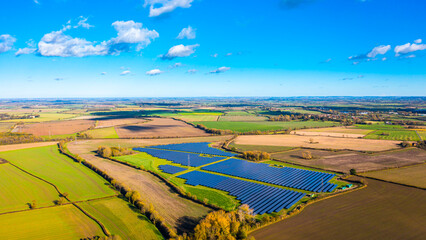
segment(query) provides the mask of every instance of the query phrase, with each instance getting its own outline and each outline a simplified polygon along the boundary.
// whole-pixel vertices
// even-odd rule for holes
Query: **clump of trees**
[[[242,157],[249,160],[256,161],[260,161],[270,159],[270,154],[266,152],[258,151],[245,151],[244,153],[243,151]]]
[[[309,151],[306,151],[302,152],[302,158],[308,160],[312,159],[314,158],[311,152]]]
[[[128,148],[118,147],[99,146],[97,152],[99,155],[105,158],[121,156],[125,155],[129,155],[134,153],[134,151]]]
[[[193,234],[189,235],[184,234],[183,236],[179,236],[173,239],[180,240],[199,240],[203,239],[208,240],[212,239],[234,240],[247,239],[247,232],[250,226],[254,224],[255,220],[253,214],[252,209],[250,209],[248,205],[245,204],[240,206],[237,210],[229,212],[225,212],[224,210],[215,211],[208,214],[195,228]],[[248,239],[254,239],[253,237]]]
[[[352,175],[356,175],[357,173],[356,169],[350,169],[350,174]]]
[[[35,136],[31,134],[19,133],[0,133],[0,145],[15,144],[24,143],[28,143],[39,142],[44,141],[44,139],[40,137]]]

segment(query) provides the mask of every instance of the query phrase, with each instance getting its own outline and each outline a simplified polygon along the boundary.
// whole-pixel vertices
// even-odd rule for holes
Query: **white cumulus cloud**
[[[119,50],[124,48],[127,49],[129,48],[128,44],[137,44],[137,49],[138,51],[150,44],[152,40],[159,37],[159,33],[154,30],[150,30],[146,28],[142,28],[142,23],[135,22],[131,20],[132,21],[117,21],[111,24],[118,33],[116,37],[107,42],[110,45],[115,47],[112,48]]]
[[[182,44],[171,47],[168,51],[167,54],[161,56],[162,59],[173,59],[177,57],[185,57],[189,56],[195,52],[195,48],[199,46],[199,44],[189,45],[186,46]]]
[[[4,35],[0,35],[0,53],[3,53],[8,51],[12,49],[13,45],[16,40],[17,39],[8,34],[2,34]]]
[[[223,73],[230,70],[230,67],[228,67],[222,66],[224,67],[220,67],[217,69],[213,70],[208,73],[212,74]]]
[[[177,39],[183,39],[185,38],[190,39],[195,39],[196,37],[196,29],[195,29],[190,26],[186,27],[188,28],[183,28],[177,37]]]
[[[418,39],[413,42],[419,44],[422,43],[422,39]]]
[[[375,58],[378,54],[383,55],[387,53],[391,48],[391,46],[389,45],[382,45],[377,47],[376,47],[371,50],[373,51],[370,51],[367,55],[367,57],[371,58]]]
[[[147,70],[146,75],[152,76],[157,75],[158,75],[164,72],[159,69],[153,69],[148,71]]]
[[[193,0],[145,0],[144,8],[145,7],[149,6],[149,17],[156,17],[161,15],[164,13],[172,12],[173,11],[177,8],[187,8],[191,7],[191,2],[192,4]]]
[[[410,53],[417,51],[425,50],[426,48],[426,44],[421,44],[421,39],[417,39],[414,44],[407,43],[403,45],[396,46],[394,50],[394,51],[397,57],[398,56]]]

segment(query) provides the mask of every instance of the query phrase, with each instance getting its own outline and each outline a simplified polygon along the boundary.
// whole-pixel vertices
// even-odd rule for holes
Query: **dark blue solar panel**
[[[161,165],[160,164],[159,169],[166,173],[173,174],[183,171],[187,170],[187,168],[180,167],[171,165]]]
[[[281,211],[283,208],[288,209],[301,199],[305,194],[300,192],[279,188],[237,179],[229,177],[217,175],[209,173],[197,171],[192,171],[181,175],[177,177],[187,179],[186,184],[193,185],[193,186],[200,185],[225,191],[234,196],[244,204],[248,204],[253,209],[256,214],[261,214]]]
[[[149,148],[163,149],[166,150],[172,150],[197,153],[213,155],[224,156],[228,156],[230,157],[238,155],[236,154],[220,150],[209,146],[209,142],[199,142],[197,143],[187,143],[175,144],[163,145],[149,146]]]
[[[205,157],[201,156],[198,154],[181,152],[162,150],[157,149],[141,148],[134,148],[134,150],[147,153],[155,157],[164,159],[172,161],[172,162],[187,166],[197,167],[224,159],[224,157]]]
[[[327,182],[335,176],[334,174],[287,167],[281,168],[276,168],[263,163],[256,163],[232,158],[228,160],[201,168],[205,170],[225,174],[268,183],[282,186],[300,189],[308,191],[319,192],[332,192],[337,185]]]

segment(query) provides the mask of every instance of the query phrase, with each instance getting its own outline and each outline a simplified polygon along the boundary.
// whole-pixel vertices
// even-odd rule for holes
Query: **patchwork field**
[[[408,130],[377,130],[365,136],[366,139],[377,139],[390,140],[411,141],[420,141],[420,139],[417,134],[416,131]]]
[[[122,240],[127,239],[141,240],[152,239],[163,239],[161,234],[149,220],[136,209],[131,208],[128,203],[121,199],[117,198],[110,199],[106,199],[83,202],[78,204],[81,207],[102,222],[111,234],[120,236]]]
[[[314,136],[316,137],[309,136],[287,135],[248,135],[244,136],[238,136],[234,143],[244,145],[262,145],[277,146],[300,147],[327,149],[344,149],[362,151],[383,151],[391,149],[399,148],[400,141],[391,141],[367,139],[339,138],[320,136]],[[312,138],[315,143],[310,143],[310,139]]]
[[[68,145],[69,150],[74,153],[79,155],[102,170],[106,171],[110,175],[119,181],[124,183],[132,189],[140,192],[142,198],[145,202],[154,206],[154,207],[170,226],[179,231],[192,229],[201,217],[205,216],[211,210],[203,206],[181,197],[177,194],[164,183],[152,174],[129,167],[122,164],[110,161],[96,156],[92,151],[97,148],[99,142],[114,141],[112,140],[91,140],[87,145],[82,142],[73,142]],[[173,206],[173,211],[170,211],[170,206]],[[126,143],[130,145],[135,143]],[[158,139],[161,140],[169,140],[167,139]]]
[[[53,183],[63,192],[67,192],[71,200],[75,201],[115,195],[115,191],[110,188],[105,180],[87,168],[80,164],[74,162],[64,155],[60,154],[56,146],[48,146],[46,147],[34,148],[4,152],[0,152],[0,157],[40,177]]]
[[[0,133],[5,132],[6,132],[10,131],[14,124],[15,123],[0,122]]]
[[[115,128],[117,133],[120,138],[144,138],[167,137],[181,137],[202,136],[206,136],[210,135],[203,131],[181,121],[165,118],[150,118],[151,121],[144,123],[138,124],[134,124],[123,126],[119,126]]]
[[[423,239],[426,233],[425,224],[426,226],[426,209],[423,203],[426,198],[426,191],[373,180],[367,180],[368,187],[354,192],[338,196],[315,203],[307,207],[297,215],[253,232],[251,235],[258,239],[272,240],[279,239],[307,239],[311,238],[320,239]]]
[[[417,165],[380,171],[368,172],[363,174],[363,175],[392,182],[400,183],[413,186],[419,187],[426,188],[426,163]],[[426,155],[423,160],[426,161]]]
[[[337,152],[318,150],[309,150],[314,157],[314,159],[307,160],[302,158],[302,153],[308,150],[298,149],[298,150],[272,154],[273,158],[288,162],[330,170],[344,172],[349,172],[350,169],[355,169],[359,172],[369,171],[403,166],[422,163],[426,160],[426,151],[418,149],[404,149],[399,151],[395,151],[387,153],[365,154],[348,151],[341,151]]]
[[[140,123],[146,122],[146,119],[134,118],[116,118],[111,119],[105,118],[107,119],[101,119],[97,120],[96,128],[101,128],[117,126],[124,125]]]
[[[339,124],[332,122],[308,121],[303,121],[281,122],[264,121],[258,122],[242,122],[208,121],[205,122],[193,122],[196,124],[201,124],[207,127],[207,128],[225,130],[230,130],[236,132],[264,131],[283,130],[291,128],[305,128],[324,127],[335,126]]]
[[[351,127],[332,127],[330,128],[326,128],[308,129],[293,131],[291,134],[303,135],[308,136],[322,136],[341,137],[361,138],[363,137],[369,133],[375,131],[373,130],[363,129],[359,129]]]
[[[49,112],[43,113],[35,113],[41,116],[40,117],[27,119],[18,119],[4,120],[0,122],[15,122],[34,123],[50,121],[54,121],[68,119],[76,117],[78,115],[73,114],[59,113],[55,113]]]
[[[29,209],[29,203],[35,200],[39,207],[54,206],[54,201],[59,199],[59,195],[53,187],[44,182],[25,173],[10,164],[6,163],[4,164],[0,164],[0,214],[3,213],[12,211]]]
[[[101,228],[93,221],[72,205],[64,205],[64,206],[40,209],[9,214],[0,215],[0,237],[3,239],[13,240],[28,239],[37,239],[44,240],[57,239],[72,240],[98,236],[105,236],[102,232]]]
[[[21,132],[30,133],[36,136],[47,136],[62,135],[71,134],[86,130],[94,126],[94,121],[88,120],[68,120],[66,121],[58,121],[41,123],[29,124],[21,125],[18,129],[18,127],[15,128],[15,132]]]
[[[267,118],[262,116],[248,115],[241,115],[243,116],[235,115],[226,115],[224,116],[220,116],[218,120],[221,121],[226,121],[245,122],[253,122],[266,121],[267,119]]]
[[[84,132],[85,133],[87,133],[90,137],[95,138],[104,138],[108,139],[113,138],[111,139],[118,138],[119,138],[117,133],[114,127],[104,127],[106,128],[101,128],[89,130]]]

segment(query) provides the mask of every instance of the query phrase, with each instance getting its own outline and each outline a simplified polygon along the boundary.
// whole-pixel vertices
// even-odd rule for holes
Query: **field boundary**
[[[392,184],[394,184],[406,187],[417,188],[417,189],[426,190],[426,188],[412,185],[396,182],[388,180],[386,180],[369,176],[364,175],[360,175],[359,174],[355,175],[357,176],[370,179],[375,180]],[[421,163],[423,164],[417,164],[408,166],[400,167],[403,168],[412,167],[418,165],[426,164],[426,163]],[[398,168],[391,168],[393,169],[388,169],[375,171],[373,172],[384,171],[396,169],[400,169]]]
[[[32,173],[27,171],[28,170],[23,169],[16,165],[12,163],[9,163],[13,166],[23,172],[46,183],[54,187],[57,192],[68,201],[78,209],[85,215],[94,221],[101,229],[104,234],[109,237],[111,235],[105,226],[98,220],[87,212],[81,208],[76,204],[69,200],[69,198],[62,193],[55,184],[52,183]]]
[[[279,219],[276,221],[270,222],[256,228],[251,229],[247,231],[247,235],[253,232],[261,229],[268,226],[279,222],[290,218],[297,215],[303,211],[306,207],[317,202],[339,196],[359,190],[361,190],[367,187],[369,185],[364,183],[356,181],[345,179],[344,178],[345,181],[354,182],[361,184],[363,185],[352,189],[351,189],[319,198],[315,199],[309,199],[306,203],[302,203],[296,206],[293,210],[289,211],[286,215],[281,215]]]

